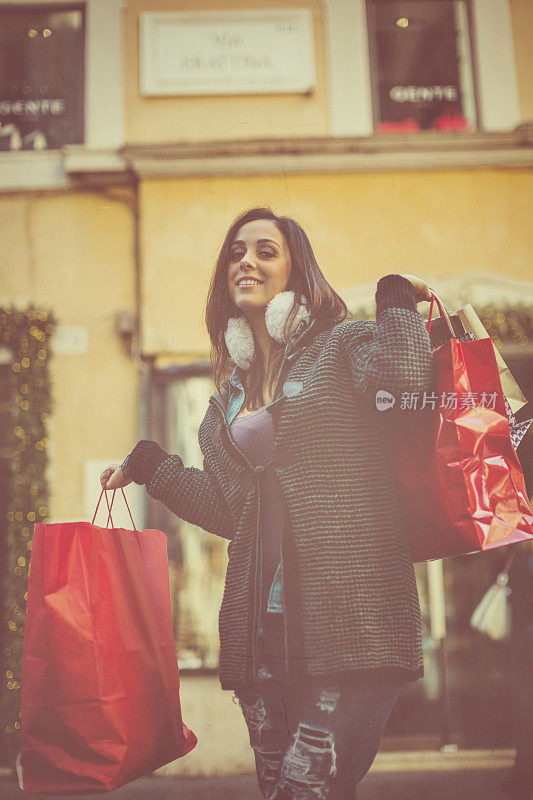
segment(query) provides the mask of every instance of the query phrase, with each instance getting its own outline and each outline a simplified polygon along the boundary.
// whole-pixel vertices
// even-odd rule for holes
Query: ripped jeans
[[[370,769],[376,755],[386,723],[404,684],[404,679],[386,671],[368,670],[327,684],[308,678],[292,678],[285,675],[283,666],[283,614],[268,614],[259,628],[260,661],[255,688],[247,692],[234,692],[248,727],[250,743],[254,752],[259,789],[266,800],[356,800],[356,787]]]

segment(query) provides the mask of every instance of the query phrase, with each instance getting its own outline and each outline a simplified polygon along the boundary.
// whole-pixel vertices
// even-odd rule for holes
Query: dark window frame
[[[378,116],[379,106],[378,61],[374,34],[376,29],[376,23],[375,10],[376,6],[388,4],[400,0],[365,0],[366,5],[367,37],[369,52],[370,81],[373,127],[373,135],[391,135],[381,133],[377,130],[380,120]],[[468,37],[472,66],[473,100],[475,105],[476,121],[476,127],[464,133],[476,134],[484,130],[482,107],[480,102],[479,83],[478,53],[475,32],[476,28],[472,5],[473,0],[463,0],[466,10]],[[419,130],[416,135],[435,134],[435,130]],[[430,4],[433,0],[409,0],[414,2]],[[438,0],[442,2],[454,3],[454,0]],[[445,135],[449,132],[443,131],[441,135]],[[407,132],[408,136],[413,134]]]
[[[21,13],[34,12],[44,14],[48,13],[77,11],[81,13],[81,33],[83,44],[82,67],[82,78],[80,90],[82,94],[81,137],[81,144],[85,144],[86,134],[86,84],[87,76],[86,63],[87,41],[87,1],[76,2],[72,0],[72,2],[60,3],[56,2],[44,3],[30,3],[18,4],[12,3],[0,4],[0,23],[3,13]],[[58,147],[51,147],[39,152],[55,153],[61,152],[66,143]],[[37,152],[31,149],[23,149],[11,152]]]

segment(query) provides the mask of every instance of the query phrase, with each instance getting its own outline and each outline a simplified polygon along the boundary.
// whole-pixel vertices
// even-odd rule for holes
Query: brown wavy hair
[[[226,234],[213,273],[206,302],[205,319],[211,342],[211,360],[215,383],[218,389],[231,372],[233,365],[224,338],[229,318],[243,314],[231,301],[227,287],[227,277],[230,249],[238,230],[246,223],[260,219],[271,220],[284,236],[291,255],[291,271],[286,289],[295,291],[295,302],[286,321],[284,330],[285,338],[291,329],[302,296],[306,299],[311,319],[320,319],[321,323],[334,325],[350,316],[345,303],[327,281],[318,264],[306,233],[298,223],[291,218],[277,215],[268,207],[257,207],[244,212],[233,221]],[[253,410],[265,404],[263,393],[265,378],[265,368],[260,359],[254,359],[245,376],[246,408]],[[285,345],[274,341],[266,371],[269,376],[268,389],[272,391],[284,351]]]

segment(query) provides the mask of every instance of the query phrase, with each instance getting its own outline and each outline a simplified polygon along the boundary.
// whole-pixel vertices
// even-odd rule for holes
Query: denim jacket
[[[245,391],[239,373],[239,368],[236,366],[229,380],[230,391],[226,409],[226,417],[229,425],[233,421],[240,411],[243,405],[245,396]],[[280,561],[270,588],[267,607],[267,612],[274,613],[283,613],[282,572],[282,566]]]

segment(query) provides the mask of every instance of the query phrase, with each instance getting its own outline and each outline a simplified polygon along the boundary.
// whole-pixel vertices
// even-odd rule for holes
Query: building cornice
[[[122,148],[121,154],[130,171],[140,178],[189,177],[211,175],[243,175],[303,173],[341,173],[367,171],[500,167],[526,168],[533,166],[533,124],[525,124],[510,132],[467,132],[445,133],[429,131],[422,133],[395,135],[377,135],[362,137],[251,140],[149,145],[128,145]]]
[[[445,133],[431,131],[420,133],[350,137],[281,138],[277,139],[134,145],[126,145],[119,148],[97,148],[84,145],[66,145],[62,150],[5,152],[0,153],[0,193],[23,191],[60,190],[125,183],[138,179],[275,174],[344,173],[382,171],[493,168],[529,168],[533,166],[533,123],[526,123],[509,132],[467,132]]]

